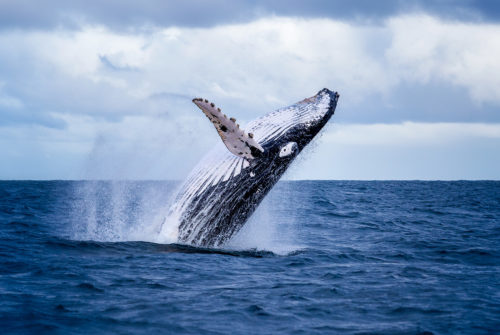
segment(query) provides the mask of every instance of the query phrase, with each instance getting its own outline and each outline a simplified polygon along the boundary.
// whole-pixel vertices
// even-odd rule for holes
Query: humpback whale
[[[245,130],[241,129],[234,118],[229,118],[213,103],[201,98],[192,99],[214,125],[225,146],[220,143],[194,168],[180,188],[159,231],[160,236],[175,234],[178,242],[203,247],[220,247],[238,232],[263,199],[284,173],[294,159],[325,125],[334,113],[339,97],[338,93],[325,88],[321,90],[315,95],[287,107],[276,110],[250,122]],[[173,233],[167,222],[174,221],[177,228]]]

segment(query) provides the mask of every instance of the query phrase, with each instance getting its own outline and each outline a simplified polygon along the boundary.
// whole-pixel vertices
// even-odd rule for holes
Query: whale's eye
[[[296,152],[298,148],[296,142],[288,142],[288,143],[281,147],[280,154],[279,152],[279,157],[285,157],[290,155]]]

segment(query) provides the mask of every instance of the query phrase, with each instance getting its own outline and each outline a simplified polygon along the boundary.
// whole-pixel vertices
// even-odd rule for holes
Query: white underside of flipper
[[[250,160],[256,158],[252,154],[251,147],[255,148],[264,153],[264,150],[260,144],[253,138],[253,134],[244,132],[246,131],[240,129],[234,118],[230,118],[228,119],[226,115],[222,113],[220,109],[216,108],[214,104],[205,99],[197,98],[192,100],[203,112],[209,119],[213,123],[223,142],[230,152],[237,156]]]

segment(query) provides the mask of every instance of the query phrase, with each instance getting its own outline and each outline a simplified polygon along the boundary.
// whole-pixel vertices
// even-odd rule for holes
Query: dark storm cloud
[[[31,1],[25,0],[3,0],[0,4],[0,29],[51,29],[61,27],[68,29],[76,28],[85,23],[105,25],[113,29],[134,29],[152,26],[174,26],[205,27],[228,23],[245,22],[270,15],[287,16],[332,18],[345,20],[378,21],[397,14],[413,12],[425,12],[449,19],[481,21],[500,21],[500,2],[493,0],[442,0],[438,1],[422,0],[386,0],[382,1],[362,0],[353,1],[333,0],[311,0],[307,1],[271,0],[242,1],[222,0],[204,1],[200,0],[178,1],[153,0],[149,1],[117,0],[104,1],[97,4],[82,0],[69,1],[63,0]]]

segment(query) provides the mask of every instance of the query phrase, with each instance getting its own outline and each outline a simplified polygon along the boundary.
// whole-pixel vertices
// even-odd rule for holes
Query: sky
[[[101,2],[52,0],[42,1],[0,0],[0,179],[183,179],[190,170],[220,139],[210,123],[190,100],[195,97],[203,97],[214,102],[242,125],[266,113],[313,95],[324,86],[341,94],[335,115],[323,131],[299,157],[284,178],[291,179],[358,179],[413,180],[500,179],[500,3],[496,1],[395,1],[332,1],[322,0],[300,1],[155,1],[110,0]]]

